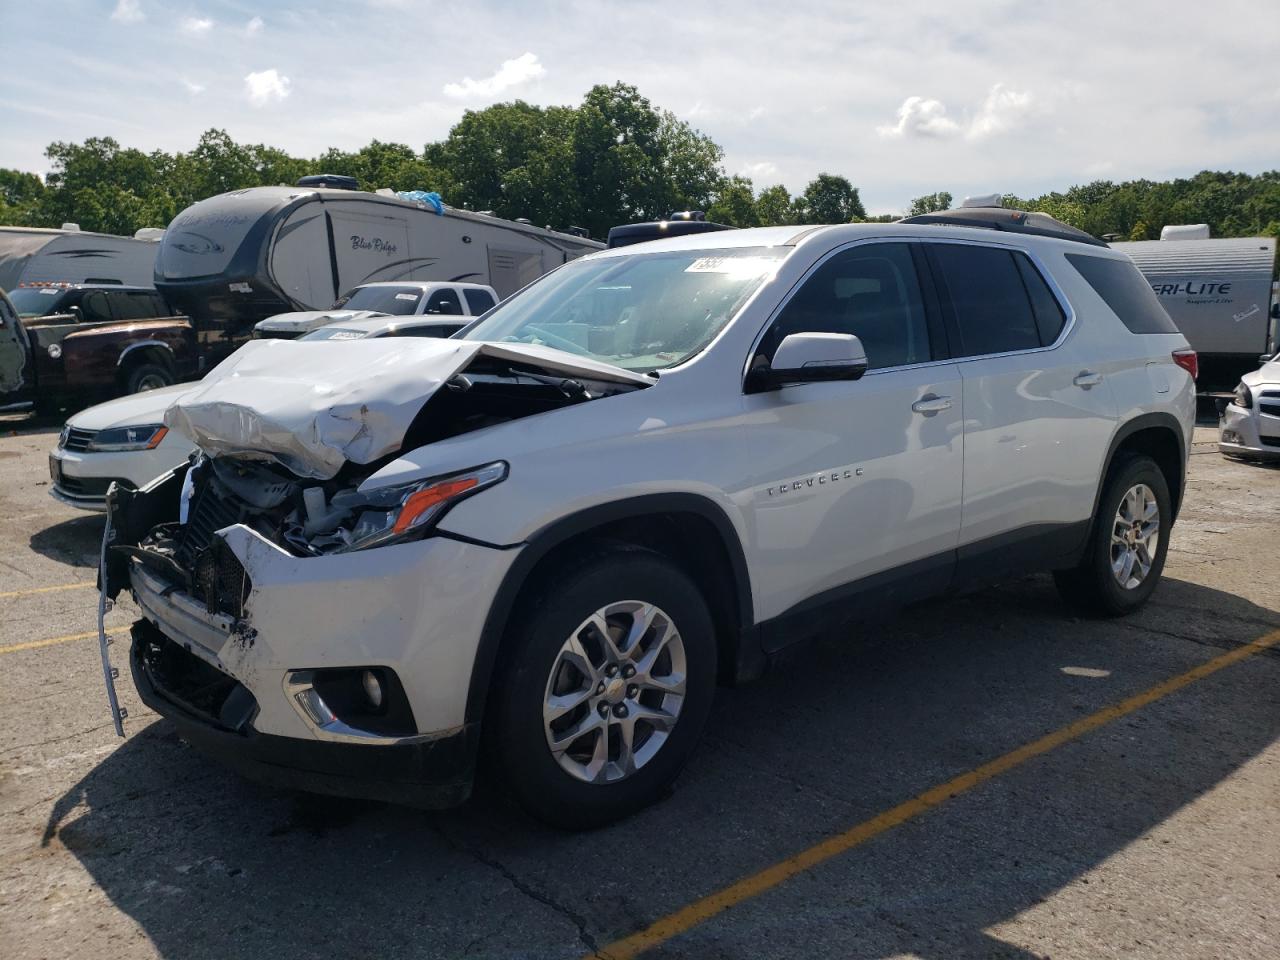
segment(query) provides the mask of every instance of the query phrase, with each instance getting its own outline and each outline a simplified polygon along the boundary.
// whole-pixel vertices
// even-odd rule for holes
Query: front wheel
[[[1134,455],[1113,466],[1099,501],[1085,557],[1075,569],[1054,572],[1057,585],[1066,602],[1088,614],[1109,617],[1125,615],[1141,607],[1153,592],[1163,570],[1172,520],[1171,497],[1163,474],[1152,458]]]
[[[499,774],[524,808],[542,820],[569,829],[591,828],[626,816],[659,799],[678,775],[694,749],[710,709],[715,687],[716,647],[711,616],[697,587],[681,570],[657,554],[642,550],[609,551],[542,582],[542,598],[528,608],[503,648],[509,661],[499,676],[493,746]]]

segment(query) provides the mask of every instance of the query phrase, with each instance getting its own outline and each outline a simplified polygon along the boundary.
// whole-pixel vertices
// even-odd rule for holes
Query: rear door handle
[[[1079,373],[1073,380],[1073,384],[1086,389],[1093,386],[1100,384],[1102,380],[1102,376],[1094,371],[1084,370]]]
[[[951,397],[928,394],[912,404],[911,409],[915,412],[930,416],[953,407]]]

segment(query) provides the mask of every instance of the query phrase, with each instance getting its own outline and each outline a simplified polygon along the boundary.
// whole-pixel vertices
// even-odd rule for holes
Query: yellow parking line
[[[1118,703],[1102,709],[948,781],[775,864],[661,918],[644,929],[604,947],[591,956],[603,960],[629,960],[684,933],[727,910],[784,883],[791,878],[852,849],[1028,761],[1136,711],[1242,660],[1280,643],[1280,630],[1276,630]]]
[[[77,589],[96,588],[96,583],[92,581],[85,581],[76,583],[3,592],[0,592],[0,599],[5,599],[31,595],[56,592]]]
[[[39,640],[0,646],[0,654],[6,654],[35,649],[81,640],[98,637],[97,630],[89,632],[74,634]]]

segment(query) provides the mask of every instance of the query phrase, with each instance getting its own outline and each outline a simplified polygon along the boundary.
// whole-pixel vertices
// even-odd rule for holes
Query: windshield
[[[706,346],[791,250],[788,246],[642,254],[575,261],[550,274],[496,308],[463,335],[463,339],[541,344],[638,372],[650,372],[678,364]]]
[[[307,334],[298,339],[307,341],[328,340],[351,340],[364,338],[369,335],[365,330],[341,328],[332,326],[324,326]]]
[[[20,317],[25,318],[39,317],[53,312],[64,290],[56,287],[22,287],[9,292],[9,297]]]
[[[382,286],[367,286],[357,288],[335,304],[333,309],[364,310],[396,315],[413,315],[422,296],[422,290],[412,287]]]

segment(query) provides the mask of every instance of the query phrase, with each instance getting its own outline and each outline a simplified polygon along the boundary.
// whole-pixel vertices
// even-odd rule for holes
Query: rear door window
[[[1067,254],[1066,258],[1131,332],[1137,334],[1165,334],[1178,332],[1173,322],[1136,266],[1131,261],[1077,254]]]
[[[947,298],[953,310],[961,341],[957,357],[980,356],[1037,348],[1043,345],[1033,305],[1014,255],[1010,250],[975,245],[933,243],[928,246]]]
[[[98,291],[86,293],[80,303],[81,316],[85,322],[101,322],[113,320],[110,305],[105,293]]]
[[[465,289],[463,292],[471,315],[479,316],[494,306],[495,302],[493,297],[487,291],[471,289]]]
[[[119,291],[106,294],[111,304],[114,317],[119,320],[131,320],[146,319],[156,316],[151,295],[145,292]]]
[[[770,359],[784,337],[794,333],[815,332],[854,334],[862,341],[871,370],[920,363],[933,359],[927,318],[909,244],[903,243],[875,243],[855,246],[831,256],[802,285],[781,311],[762,344],[762,350]]]

